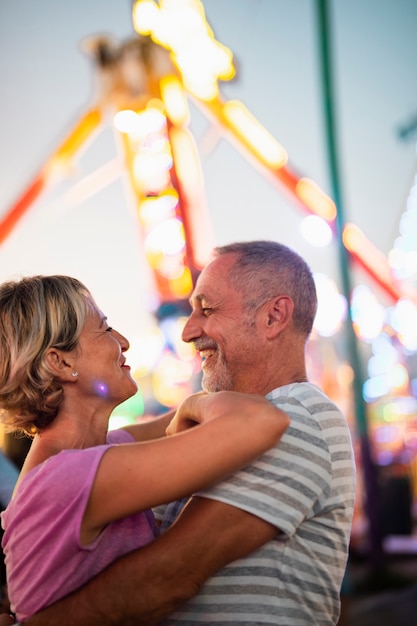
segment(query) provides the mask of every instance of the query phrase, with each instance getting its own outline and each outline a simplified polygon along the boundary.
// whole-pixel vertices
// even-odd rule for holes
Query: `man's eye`
[[[106,332],[110,332],[114,329],[112,327],[108,327],[107,329],[106,327]]]
[[[207,316],[208,315],[211,313],[212,309],[208,307],[202,307],[201,310],[202,314]]]

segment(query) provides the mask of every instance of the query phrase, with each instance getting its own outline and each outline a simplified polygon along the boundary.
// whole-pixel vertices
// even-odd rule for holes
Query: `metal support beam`
[[[338,241],[339,263],[343,292],[349,304],[352,289],[350,267],[351,258],[342,241],[342,235],[345,222],[336,132],[335,96],[332,78],[332,57],[330,49],[329,0],[317,0],[318,42],[319,46],[322,78],[322,88],[324,117],[329,167],[332,191],[332,196],[337,208],[336,231]],[[362,361],[359,352],[358,343],[353,327],[350,306],[348,306],[348,315],[345,327],[349,359],[354,372],[353,388],[356,425],[361,447],[361,459],[365,491],[365,512],[367,516],[369,527],[369,539],[371,566],[379,572],[384,559],[380,522],[380,502],[377,475],[377,469],[372,456],[372,451],[368,433],[366,410],[362,389],[364,381]]]

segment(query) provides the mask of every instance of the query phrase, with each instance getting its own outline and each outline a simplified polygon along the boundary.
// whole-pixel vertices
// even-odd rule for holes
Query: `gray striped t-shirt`
[[[316,387],[309,383],[295,383],[273,390],[266,398],[290,415],[291,422],[280,443],[249,466],[212,488],[199,494],[237,507],[268,521],[283,532],[247,557],[231,563],[206,582],[200,593],[162,623],[166,624],[197,625],[257,626],[329,626],[337,623],[340,609],[340,589],[347,559],[355,492],[355,468],[349,428],[339,409]],[[162,529],[168,527],[178,514],[181,507],[174,502],[164,510]],[[161,519],[160,508],[155,515]]]

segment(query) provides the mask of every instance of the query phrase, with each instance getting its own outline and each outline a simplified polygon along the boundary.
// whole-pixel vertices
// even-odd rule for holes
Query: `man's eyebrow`
[[[205,295],[203,294],[195,294],[197,295],[193,295],[189,298],[189,302],[191,306],[194,302],[202,303],[200,302],[205,299]]]

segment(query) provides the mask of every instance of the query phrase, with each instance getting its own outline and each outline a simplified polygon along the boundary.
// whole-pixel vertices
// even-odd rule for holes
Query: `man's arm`
[[[29,626],[56,626],[64,624],[76,624],[80,626],[114,626],[122,624],[126,626],[154,626],[193,596],[197,594],[206,580],[225,565],[253,551],[274,537],[278,532],[275,527],[257,517],[231,506],[212,500],[194,497],[187,506],[176,523],[162,536],[150,544],[119,559],[81,589],[60,601],[28,620],[25,624]]]

